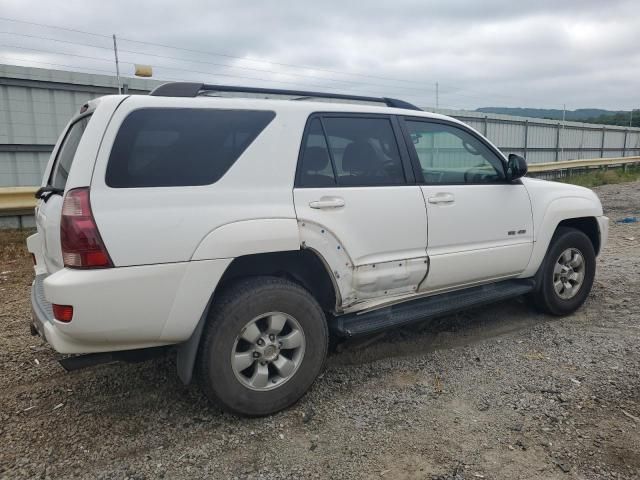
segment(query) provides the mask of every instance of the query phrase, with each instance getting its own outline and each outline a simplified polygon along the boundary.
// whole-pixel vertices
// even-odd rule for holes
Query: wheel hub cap
[[[578,292],[583,284],[585,272],[585,263],[584,258],[581,252],[574,248],[568,248],[559,257],[554,267],[553,278],[553,284],[556,294],[561,298],[567,300],[573,298]]]
[[[254,318],[245,325],[236,338],[231,355],[231,365],[236,378],[245,386],[254,390],[268,390],[280,386],[294,375],[301,363],[304,355],[306,343],[303,330],[297,320],[290,315],[280,312],[270,312]]]
[[[262,356],[263,359],[268,362],[271,362],[277,358],[279,351],[278,347],[274,345],[269,345],[263,349]]]

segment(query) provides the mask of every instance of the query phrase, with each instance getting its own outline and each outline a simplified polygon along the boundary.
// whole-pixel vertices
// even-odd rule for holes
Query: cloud
[[[444,2],[413,0],[355,2],[347,0],[258,2],[238,0],[165,2],[157,1],[123,2],[4,0],[2,16],[92,32],[118,35],[124,73],[132,73],[131,63],[152,63],[157,77],[288,88],[307,88],[391,96],[431,107],[435,102],[435,82],[439,84],[441,107],[467,108],[492,105],[562,108],[598,107],[627,109],[638,106],[637,79],[640,75],[640,4],[635,0],[600,1],[584,0],[520,2],[497,0],[451,0]],[[0,62],[11,63],[8,57],[69,65],[78,69],[113,70],[110,38],[15,23],[0,20],[0,31],[77,42],[81,45],[0,33],[0,45]],[[223,55],[209,55],[126,41],[132,39]]]

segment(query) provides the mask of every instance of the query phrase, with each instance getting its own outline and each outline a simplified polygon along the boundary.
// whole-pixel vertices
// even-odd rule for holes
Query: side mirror
[[[516,154],[509,154],[506,172],[506,176],[509,181],[515,180],[524,176],[528,172],[528,167],[525,158]]]

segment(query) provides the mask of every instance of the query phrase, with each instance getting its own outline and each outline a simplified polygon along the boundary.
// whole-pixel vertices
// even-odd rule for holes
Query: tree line
[[[611,114],[604,114],[597,116],[588,118],[583,121],[590,123],[623,126],[630,126],[630,121],[632,127],[640,127],[640,110],[633,110],[633,112],[618,112]]]

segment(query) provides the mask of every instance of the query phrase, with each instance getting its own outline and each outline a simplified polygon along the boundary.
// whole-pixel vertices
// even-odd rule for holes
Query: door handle
[[[428,202],[432,204],[449,204],[454,203],[455,199],[454,195],[451,193],[439,193],[434,196],[430,197],[428,197]]]
[[[345,202],[343,198],[339,197],[327,196],[323,196],[318,200],[309,202],[309,207],[316,209],[327,209],[340,208],[345,206]]]

